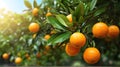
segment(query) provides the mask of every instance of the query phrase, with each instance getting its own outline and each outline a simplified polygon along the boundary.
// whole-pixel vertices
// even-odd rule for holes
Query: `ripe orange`
[[[79,32],[77,32],[73,33],[70,37],[70,41],[71,45],[72,45],[79,48],[84,46],[86,42],[86,38],[85,35]]]
[[[16,59],[15,57],[15,62],[16,64],[20,64],[22,62],[22,58],[21,57],[17,57]]]
[[[73,46],[69,43],[68,43],[65,48],[66,53],[70,56],[74,56],[78,55],[79,51],[80,53],[80,48],[75,47]]]
[[[29,26],[29,31],[35,33],[39,31],[40,25],[37,23],[31,23]]]
[[[36,53],[36,57],[39,58],[41,57],[41,55],[38,51],[38,53]]]
[[[39,12],[38,8],[34,8],[32,11],[33,16],[38,16],[38,12]]]
[[[2,55],[3,59],[7,60],[9,58],[9,54],[7,53],[5,53]]]
[[[93,47],[90,47],[86,49],[85,50],[83,54],[83,59],[84,59],[86,63],[90,64],[94,64],[98,62],[100,59],[100,53],[98,49]]]
[[[44,36],[44,39],[48,40],[51,36],[48,34]]]
[[[70,14],[66,16],[70,23],[71,22],[72,24],[72,15]]]
[[[102,22],[97,22],[99,23],[94,24],[92,28],[92,32],[94,37],[99,38],[105,38],[106,37],[108,32],[108,28],[107,24],[106,24]]]
[[[113,25],[109,26],[108,30],[109,28],[108,37],[113,38],[114,38],[118,37],[120,32],[119,27],[115,25]]]
[[[49,12],[46,14],[46,17],[51,16],[53,14]]]

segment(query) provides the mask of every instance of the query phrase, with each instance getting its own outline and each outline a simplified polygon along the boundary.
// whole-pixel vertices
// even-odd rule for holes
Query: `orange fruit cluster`
[[[70,37],[70,39],[69,42],[71,42],[67,44],[65,49],[66,53],[70,56],[75,56],[80,52],[80,48],[84,46],[86,42],[86,38],[85,35],[79,32],[77,32],[73,33]]]
[[[108,26],[106,23],[102,22],[97,22],[99,23],[94,24],[92,28],[92,32],[94,37],[99,38],[104,38],[108,37],[111,38],[115,38],[119,36],[120,31],[118,26],[114,25],[112,25]]]
[[[90,47],[86,49],[85,50],[83,54],[83,59],[84,59],[86,63],[90,64],[94,64],[98,62],[100,59],[100,53],[98,49],[94,47]]]

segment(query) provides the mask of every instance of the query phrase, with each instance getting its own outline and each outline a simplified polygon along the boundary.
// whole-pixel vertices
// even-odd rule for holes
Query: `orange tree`
[[[117,38],[111,37],[113,38],[109,37],[109,26],[111,25],[115,25],[118,27],[120,26],[119,21],[120,21],[118,17],[119,13],[119,2],[118,0],[114,1],[110,0],[108,3],[108,1],[100,0],[102,1],[92,0],[88,1],[84,0],[79,0],[81,1],[75,0],[50,0],[52,1],[46,0],[42,0],[42,3],[39,5],[37,4],[35,0],[34,0],[33,4],[33,8],[31,5],[27,0],[25,0],[25,4],[31,11],[29,12],[34,13],[38,13],[37,16],[33,14],[31,14],[33,19],[31,20],[39,24],[41,27],[35,39],[34,40],[34,44],[36,44],[38,49],[35,50],[44,51],[43,47],[44,48],[47,44],[48,47],[49,45],[51,49],[49,53],[50,54],[49,57],[54,59],[46,59],[46,62],[53,61],[51,60],[55,61],[53,63],[49,63],[52,65],[59,65],[60,62],[62,66],[63,61],[67,61],[65,60],[61,60],[64,58],[62,57],[69,59],[70,58],[72,58],[67,62],[71,62],[72,64],[72,61],[77,59],[82,62],[82,59],[84,63],[85,62],[83,56],[84,50],[90,47],[96,47],[100,52],[100,56],[99,62],[93,60],[97,60],[95,58],[90,60],[89,62],[93,61],[97,63],[95,65],[115,65],[120,64],[115,62],[119,61],[116,59],[119,59],[119,50],[118,50],[120,46],[119,45],[119,30],[117,35],[116,33]],[[80,51],[79,54],[75,54],[77,53],[71,50],[75,47],[74,45],[83,45],[79,43],[80,41],[85,42],[82,47],[76,46],[78,47]],[[76,33],[77,32],[81,33],[85,36],[82,38],[82,36],[76,35],[71,39],[72,34]],[[51,37],[47,40],[44,40],[44,38],[45,34],[46,36],[48,33]],[[75,57],[69,57],[70,53],[76,55]],[[68,43],[70,42],[70,51],[67,47],[68,47],[67,44]],[[35,10],[37,7],[38,11],[34,12],[34,8]],[[85,40],[82,41],[82,39],[87,39],[84,41]],[[73,40],[74,43],[73,44],[71,40]],[[43,41],[41,40],[40,39],[40,38],[43,39]],[[39,45],[37,45],[39,40]],[[49,65],[49,64],[45,64],[45,65]],[[61,48],[62,46],[62,49],[58,49]],[[62,56],[62,55],[63,54],[65,56]],[[66,56],[67,54],[67,57],[64,57]],[[114,32],[113,35],[115,34]],[[52,31],[52,35],[51,33]]]
[[[42,0],[41,4],[37,4],[36,0],[34,0],[32,4],[27,0],[24,0],[25,6],[29,9],[25,10],[25,14],[20,15],[16,14],[12,14],[12,17],[15,16],[15,19],[12,20],[7,14],[2,16],[8,17],[6,21],[3,22],[11,22],[3,25],[5,27],[0,27],[1,32],[0,39],[0,43],[1,43],[0,47],[2,52],[0,53],[1,57],[2,58],[3,53],[8,53],[10,58],[6,60],[2,59],[2,60],[12,62],[17,65],[22,65],[26,66],[31,65],[40,65],[44,66],[49,65],[76,65],[74,66],[80,65],[78,66],[87,65],[119,65],[120,54],[119,49],[120,47],[119,42],[120,44],[119,38],[120,40],[119,33],[120,20],[119,15],[119,1],[117,0],[113,1],[113,0],[108,1],[100,0],[70,0]],[[117,27],[113,27],[111,31],[111,26],[112,26],[114,25]],[[7,29],[5,25],[8,24],[8,28]],[[0,19],[1,22],[4,19]],[[7,50],[5,49],[8,48]]]

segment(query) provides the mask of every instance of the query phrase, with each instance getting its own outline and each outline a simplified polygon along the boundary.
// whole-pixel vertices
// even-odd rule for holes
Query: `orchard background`
[[[30,3],[29,0],[24,0],[24,5],[28,8],[26,9],[25,9],[23,14],[18,14],[4,9],[0,9],[0,66],[9,65],[14,66],[18,65],[19,66],[119,66],[120,64],[120,36],[119,32],[120,30],[116,32],[111,33],[115,36],[111,37],[107,35],[103,37],[102,35],[104,31],[107,28],[100,27],[95,31],[101,36],[97,37],[95,36],[92,29],[95,24],[101,22],[105,24],[109,27],[109,26],[114,25],[118,27],[119,30],[120,24],[120,1],[118,0],[108,0],[110,1],[104,0],[42,0],[41,4],[39,4],[34,0],[33,3]],[[92,60],[94,60],[89,63],[87,63],[83,57],[85,50],[90,47],[94,47],[97,48],[100,53],[100,58],[97,58],[97,61],[94,53],[92,55],[88,54],[88,59],[92,58]],[[71,35],[75,33],[76,32],[82,33],[85,36],[80,38],[79,37],[78,35],[78,41],[77,43],[81,43],[85,42],[85,44],[82,44],[77,45],[77,47],[80,46],[80,48],[68,48],[67,50],[66,45],[70,43],[76,42],[77,40],[73,38],[73,42],[71,42]],[[96,59],[97,63],[93,63]],[[112,31],[114,30],[116,29],[112,29]],[[102,32],[98,32],[101,31],[102,29]],[[78,51],[75,50],[78,49]]]

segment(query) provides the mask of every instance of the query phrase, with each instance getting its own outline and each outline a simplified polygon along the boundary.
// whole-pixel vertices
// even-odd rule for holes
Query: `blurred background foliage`
[[[37,4],[36,0],[32,3],[31,4],[28,0],[24,0],[25,6],[29,8],[27,9],[25,9],[23,14],[18,14],[8,11],[4,9],[0,9],[0,56],[0,65],[10,65],[8,64],[16,65],[14,62],[15,58],[19,56],[20,57],[23,59],[22,63],[17,65],[28,66],[33,66],[31,65],[45,66],[85,66],[90,65],[86,63],[85,62],[82,57],[83,53],[83,52],[87,46],[93,46],[93,44],[89,44],[93,42],[93,40],[96,44],[95,47],[96,47],[100,50],[101,54],[101,58],[99,62],[95,64],[91,65],[94,66],[94,65],[101,66],[110,66],[114,65],[115,66],[119,66],[120,64],[120,50],[119,52],[120,46],[120,36],[117,38],[111,41],[106,41],[103,39],[92,38],[91,28],[93,25],[94,24],[99,21],[102,21],[108,24],[109,25],[114,24],[120,27],[120,1],[118,0],[108,0],[110,1],[104,0],[42,0],[41,4]],[[62,31],[54,28],[51,24],[47,22],[48,20],[47,16],[46,18],[46,13],[50,12],[54,15],[58,15],[62,14],[62,15],[66,16],[69,14],[73,14],[75,17],[74,22],[80,22],[82,19],[82,22],[77,26],[81,25],[80,29],[88,38],[89,39],[85,47],[82,48],[78,56],[72,57],[68,56],[65,52],[65,45],[66,41],[61,41],[63,42],[55,44],[53,43],[48,46],[50,47],[46,47],[47,43],[47,42],[44,38],[44,37],[46,34],[55,35],[50,33],[52,32],[50,31],[55,31],[58,33],[65,33],[63,32],[67,30]],[[40,24],[40,31],[37,33],[33,33],[29,32],[28,27],[31,22],[35,22]],[[37,17],[33,16],[32,13],[32,9],[35,9],[33,8],[37,8],[39,9],[39,13]],[[10,55],[9,59],[7,60],[2,59],[2,54],[5,53],[9,53]],[[82,11],[82,7],[78,8],[79,5],[81,5],[81,1],[82,2],[84,6],[83,10]],[[77,12],[77,9],[84,12],[80,12],[82,16],[79,16]],[[55,41],[59,42],[62,40],[57,40]],[[26,58],[26,54],[30,55]],[[81,17],[85,19],[78,18]],[[38,54],[39,52],[39,56]]]

